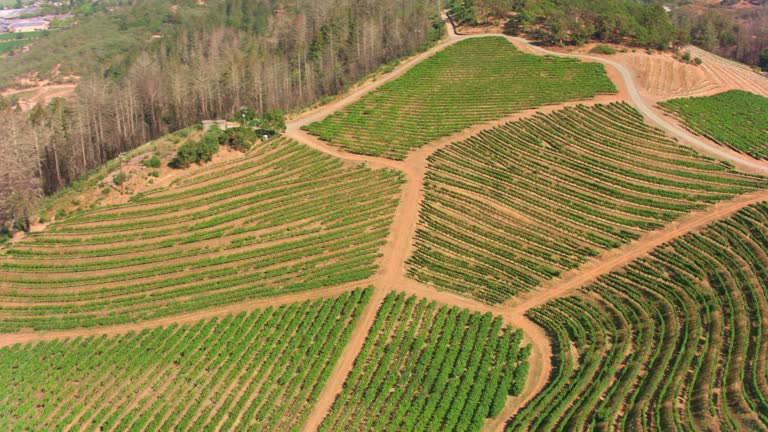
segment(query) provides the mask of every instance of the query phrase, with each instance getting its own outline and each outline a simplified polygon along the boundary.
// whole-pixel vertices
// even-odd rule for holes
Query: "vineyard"
[[[768,316],[768,234],[768,204],[762,203],[745,208],[730,219],[716,223],[699,232],[689,234],[654,251],[650,257],[638,260],[623,270],[602,277],[578,295],[556,300],[529,312],[530,318],[547,329],[555,344],[555,365],[550,384],[510,422],[508,430],[683,430],[768,431],[768,378],[766,374],[768,342],[763,317]]]
[[[508,123],[442,149],[431,156],[425,184],[426,194],[421,213],[421,226],[416,235],[416,249],[409,261],[409,275],[420,281],[470,295],[489,303],[498,303],[586,262],[599,253],[636,239],[644,232],[659,228],[691,211],[765,185],[765,179],[740,173],[671,141],[660,131],[645,125],[639,113],[625,103],[589,107],[579,106]]]
[[[500,37],[486,37],[465,40],[448,47],[425,60],[399,78],[366,95],[359,101],[319,122],[308,125],[306,130],[322,139],[347,151],[396,159],[404,159],[409,151],[436,139],[458,132],[474,124],[498,119],[518,111],[558,102],[589,98],[601,93],[614,93],[616,89],[605,73],[603,66],[597,63],[585,63],[571,59],[525,54],[516,49],[513,44]]]
[[[0,348],[0,428],[5,431],[40,430],[62,430],[74,426],[82,430],[145,430],[158,431],[181,430],[296,430],[302,425],[349,336],[358,315],[373,293],[370,288],[315,302],[298,303],[184,325],[175,325],[112,337],[93,337]]]
[[[389,229],[403,178],[400,172],[346,166],[341,161],[283,138],[255,144],[246,157],[200,169],[168,189],[158,189],[133,197],[130,203],[79,214],[49,226],[45,232],[35,233],[0,256],[0,332],[29,328],[41,330],[99,326],[155,318],[256,298],[364,280],[372,275]]]
[[[194,134],[182,144],[168,137],[116,159],[64,193],[49,197],[32,213],[42,219],[28,233],[11,227],[19,209],[0,208],[10,216],[0,255],[0,431],[419,431],[632,431],[768,431],[768,223],[768,175],[761,163],[692,136],[648,107],[644,98],[705,94],[719,87],[754,89],[659,103],[693,131],[753,157],[768,160],[768,97],[768,80],[752,71],[691,49],[701,65],[679,63],[674,56],[619,52],[610,63],[623,82],[618,92],[601,63],[521,52],[506,37],[452,34],[343,96],[290,115],[283,136],[229,128],[229,141]],[[314,85],[302,66],[343,67],[332,42],[346,38],[340,28],[330,29],[307,52],[332,54],[328,59],[296,58],[298,91]],[[44,151],[45,162],[71,169],[55,143]],[[370,52],[377,45],[365,38],[357,46]],[[692,146],[720,155],[721,161],[698,153]],[[235,145],[212,156],[223,141]],[[534,53],[542,47],[517,45]],[[481,28],[493,32],[495,21]],[[167,137],[187,136],[190,129]]]
[[[697,133],[707,136],[718,143],[732,148],[758,159],[768,159],[768,98],[744,91],[733,90],[712,96],[675,99],[659,103],[660,106],[679,116],[687,127]]]
[[[519,394],[527,377],[529,347],[520,347],[522,333],[503,326],[501,318],[489,314],[471,313],[466,309],[451,308],[411,296],[406,298],[404,294],[390,293],[383,302],[363,348],[346,380],[344,388],[321,426],[320,431],[353,430],[357,431],[388,430],[409,431],[480,430],[485,419],[497,415],[505,405],[508,394]]]

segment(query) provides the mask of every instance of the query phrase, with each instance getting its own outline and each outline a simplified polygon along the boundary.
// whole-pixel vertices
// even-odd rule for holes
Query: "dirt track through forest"
[[[753,172],[768,173],[768,164],[752,160],[695,137],[666,120],[647,104],[638,91],[632,75],[626,67],[614,61],[591,56],[552,53],[518,38],[508,38],[526,51],[572,57],[603,63],[614,69],[608,73],[613,79],[620,78],[618,94],[601,96],[594,99],[553,105],[521,112],[499,120],[475,126],[412,151],[404,162],[347,153],[327,144],[301,130],[302,126],[320,120],[358,100],[367,93],[400,76],[424,59],[444,48],[466,38],[488,36],[484,35],[457,36],[448,24],[448,37],[430,49],[405,61],[385,76],[364,83],[328,104],[309,111],[289,121],[285,135],[308,146],[354,164],[363,163],[372,168],[398,169],[405,173],[406,179],[377,274],[368,280],[328,288],[261,299],[145,322],[91,329],[79,329],[64,331],[8,334],[0,336],[0,346],[60,338],[107,334],[111,335],[174,323],[189,323],[202,319],[277,305],[337,295],[354,288],[373,285],[376,289],[369,303],[364,309],[351,336],[310,414],[302,430],[316,430],[332,406],[362,347],[384,297],[391,291],[400,291],[446,304],[502,316],[507,324],[523,330],[525,342],[532,345],[529,376],[522,394],[511,398],[500,415],[486,422],[484,430],[502,430],[507,419],[546,385],[551,371],[551,344],[545,332],[526,317],[525,312],[554,298],[568,295],[602,275],[617,269],[669,241],[727,216],[750,204],[768,199],[768,191],[747,194],[688,215],[662,229],[647,233],[638,240],[602,254],[588,263],[544,284],[533,292],[525,294],[500,305],[489,305],[452,292],[441,291],[406,277],[405,262],[412,250],[423,193],[422,186],[427,167],[427,157],[442,147],[508,121],[579,104],[606,103],[625,99],[634,106],[653,124],[703,152],[732,162],[739,168]]]

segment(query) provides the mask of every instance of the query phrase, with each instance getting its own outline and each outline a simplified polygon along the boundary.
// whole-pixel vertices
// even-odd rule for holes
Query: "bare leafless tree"
[[[31,213],[35,210],[42,193],[42,184],[39,174],[39,166],[40,157],[35,147],[35,135],[34,128],[26,120],[25,116],[15,113],[7,113],[6,118],[0,124],[0,223],[9,224],[12,231],[15,227],[14,222],[23,219],[24,227],[28,232]]]

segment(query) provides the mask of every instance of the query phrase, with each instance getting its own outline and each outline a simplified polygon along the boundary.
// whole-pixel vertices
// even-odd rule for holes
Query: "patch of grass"
[[[607,45],[596,45],[596,46],[592,48],[589,52],[593,54],[598,54],[611,55],[616,54],[617,51],[612,47]]]

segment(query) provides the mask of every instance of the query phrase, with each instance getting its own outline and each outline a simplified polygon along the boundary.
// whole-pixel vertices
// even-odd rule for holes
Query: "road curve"
[[[746,155],[738,153],[714,143],[702,139],[693,135],[685,130],[670,122],[654,110],[641,95],[632,72],[628,67],[616,61],[596,56],[555,52],[547,50],[523,38],[506,36],[509,40],[527,45],[536,51],[546,55],[575,58],[597,62],[607,65],[618,71],[623,81],[632,105],[643,114],[646,119],[672,136],[685,142],[704,153],[732,162],[739,169],[768,175],[768,163],[753,159]]]

